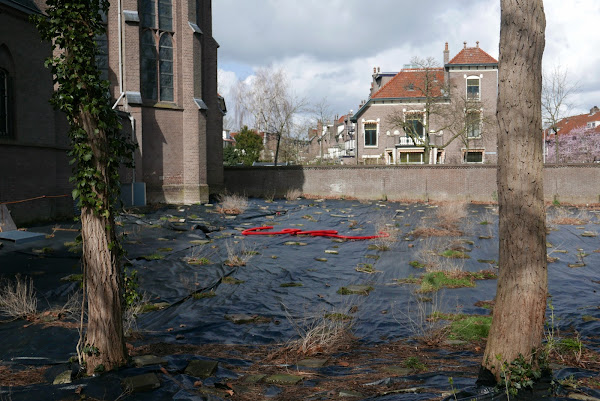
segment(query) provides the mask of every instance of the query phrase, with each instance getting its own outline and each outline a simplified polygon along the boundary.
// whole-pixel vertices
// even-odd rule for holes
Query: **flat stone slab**
[[[191,360],[185,370],[186,374],[204,379],[210,377],[214,374],[216,370],[218,365],[218,361],[196,360]]]
[[[160,382],[156,374],[152,373],[149,373],[140,375],[129,377],[122,380],[122,386],[125,391],[129,391],[134,393],[139,392],[143,392],[153,390],[160,387]]]
[[[362,398],[365,396],[364,395],[358,392],[350,390],[341,390],[339,393],[339,397],[342,398]]]
[[[339,293],[343,295],[368,295],[371,290],[372,292],[373,288],[373,287],[366,285],[349,285],[339,289],[338,292]]]
[[[244,382],[249,383],[253,383],[251,384],[257,383],[264,379],[267,376],[264,374],[253,374],[255,375],[250,375],[245,378],[244,381]]]
[[[298,376],[285,374],[276,374],[265,378],[265,382],[269,384],[288,385],[295,385],[299,383],[303,378],[302,376]]]
[[[0,240],[4,240],[11,241],[18,244],[37,241],[47,238],[45,234],[16,230],[11,230],[13,231],[0,232]]]
[[[399,376],[407,376],[412,374],[414,370],[405,367],[397,366],[387,366],[383,368],[383,371]]]
[[[70,384],[72,381],[71,372],[72,374],[71,370],[67,370],[57,375],[53,382],[53,385]]]
[[[229,314],[225,315],[225,319],[229,320],[236,324],[241,324],[262,323],[267,323],[271,321],[271,319],[261,316],[257,315],[235,314]]]
[[[299,363],[295,364],[298,366],[312,368],[318,368],[322,367],[327,363],[327,359],[309,358],[297,362]]]
[[[141,367],[153,365],[166,365],[168,362],[163,358],[158,357],[153,355],[144,355],[140,356],[137,356],[132,358],[133,362],[136,367]]]

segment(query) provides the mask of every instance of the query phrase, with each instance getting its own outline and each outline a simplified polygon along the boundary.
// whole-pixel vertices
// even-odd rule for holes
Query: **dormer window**
[[[480,100],[480,78],[478,77],[468,77],[467,80],[466,84],[467,88],[467,100],[472,100],[476,101]]]
[[[409,91],[414,91],[414,85],[415,84],[411,83],[407,85],[406,88]]]

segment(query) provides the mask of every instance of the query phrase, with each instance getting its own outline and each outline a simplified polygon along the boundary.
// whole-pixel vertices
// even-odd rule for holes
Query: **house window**
[[[9,76],[7,71],[0,69],[0,138],[4,138],[9,137],[9,98],[8,100],[9,92]]]
[[[422,152],[399,152],[398,162],[396,163],[405,164],[422,164],[423,162],[423,157],[424,153]]]
[[[171,0],[142,0],[142,13],[141,24],[143,29],[141,39],[141,82],[142,96],[146,99],[170,102],[174,101],[174,58],[172,4]]]
[[[476,77],[471,77],[467,78],[467,100],[480,100],[480,78]]]
[[[465,150],[463,154],[463,162],[466,163],[483,163],[483,157],[484,151],[482,150]]]
[[[364,126],[364,146],[367,147],[377,147],[377,123],[365,123]]]
[[[408,136],[409,133],[417,136],[423,138],[424,134],[423,115],[420,113],[411,113],[406,116],[406,123],[405,130]]]
[[[481,115],[479,111],[468,111],[466,114],[466,130],[467,138],[479,138],[481,135]]]

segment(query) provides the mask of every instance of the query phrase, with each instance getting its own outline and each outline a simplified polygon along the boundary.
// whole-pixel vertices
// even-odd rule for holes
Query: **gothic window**
[[[174,68],[173,19],[172,0],[141,0],[142,17],[141,22],[142,27],[141,46],[141,85],[142,95],[145,99],[170,102],[174,102]]]
[[[0,138],[5,138],[9,137],[9,126],[10,122],[9,120],[10,116],[9,109],[9,76],[7,71],[0,69]]]

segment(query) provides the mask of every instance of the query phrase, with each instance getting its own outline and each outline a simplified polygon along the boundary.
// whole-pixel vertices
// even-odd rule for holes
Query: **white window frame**
[[[398,165],[417,164],[424,164],[424,148],[408,148],[404,149],[398,149],[396,160],[396,164]],[[404,153],[413,153],[420,154],[421,156],[421,161],[419,162],[404,162],[403,163],[401,155]]]
[[[465,164],[484,164],[485,162],[485,149],[481,148],[477,148],[471,149],[462,148],[462,163]],[[469,152],[477,153],[481,153],[482,157],[482,161],[480,162],[470,162],[466,161],[467,153],[471,153]]]
[[[466,76],[465,79],[465,98],[469,101],[480,101],[481,99],[481,91],[482,93],[481,86],[481,80],[482,76]],[[477,98],[470,98],[468,89],[469,87],[469,83],[468,85],[469,80],[477,80],[478,82],[478,94]]]
[[[364,148],[371,149],[378,148],[379,142],[378,140],[379,134],[380,125],[378,121],[370,120],[366,121],[363,121],[362,133],[363,135],[363,144]],[[367,145],[366,142],[366,125],[375,125],[376,129],[375,130],[375,145]]]
[[[480,109],[469,109],[471,110],[466,110],[465,115],[466,135],[467,139],[480,139],[482,136],[482,115],[483,111]],[[479,125],[478,135],[476,136],[471,136],[470,133],[469,126],[467,125],[468,121],[469,123],[468,116],[473,113],[478,113],[479,117],[479,121],[478,125]]]
[[[422,119],[421,122],[423,129],[422,133],[419,136],[419,138],[423,139],[425,138],[426,126],[426,115],[424,111],[418,110],[411,110],[407,111],[405,110],[403,111],[404,117],[403,115],[405,125],[407,121],[407,117],[411,116],[412,115],[420,115]],[[413,138],[407,133],[405,129],[405,136],[411,138]]]

